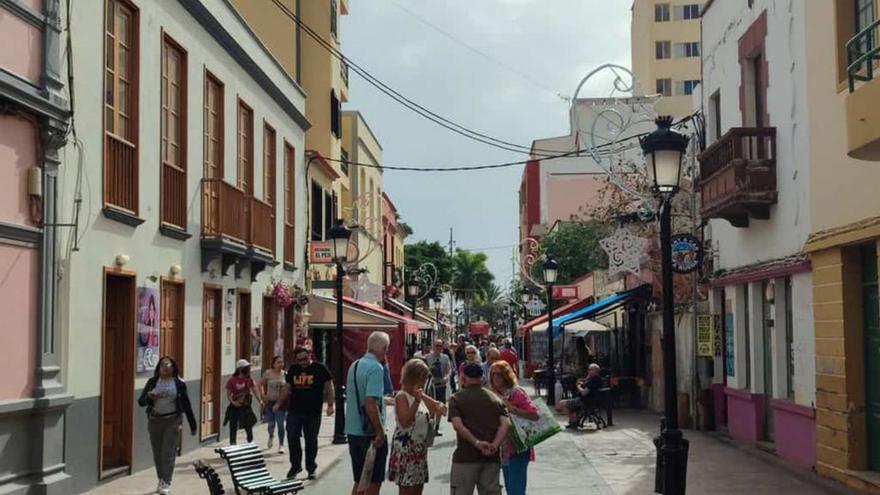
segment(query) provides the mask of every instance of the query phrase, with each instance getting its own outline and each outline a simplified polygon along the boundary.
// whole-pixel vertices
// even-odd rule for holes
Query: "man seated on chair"
[[[599,376],[600,370],[600,366],[595,363],[589,364],[587,375],[585,380],[580,380],[575,384],[576,394],[576,398],[571,399],[558,402],[556,406],[557,411],[567,413],[569,420],[568,428],[577,428],[578,417],[587,407],[595,405],[594,398],[603,386],[603,379]]]

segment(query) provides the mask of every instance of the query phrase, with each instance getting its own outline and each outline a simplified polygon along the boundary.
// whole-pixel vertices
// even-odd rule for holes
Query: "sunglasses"
[[[476,352],[472,351],[467,351],[466,354],[476,354]]]
[[[169,361],[165,361],[159,364],[162,367],[168,368],[172,368],[173,366],[173,364]]]

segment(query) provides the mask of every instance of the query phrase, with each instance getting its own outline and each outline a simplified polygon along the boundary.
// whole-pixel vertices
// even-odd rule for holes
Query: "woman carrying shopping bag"
[[[541,419],[538,407],[532,402],[527,393],[518,386],[517,377],[509,363],[502,360],[494,363],[489,370],[489,383],[492,390],[501,397],[513,421],[518,417],[533,421]],[[501,452],[504,483],[508,495],[526,495],[528,463],[535,460],[534,448],[529,447],[518,452],[518,447],[512,435],[516,435],[512,427],[507,439],[502,445]]]
[[[429,477],[427,455],[427,450],[433,443],[436,422],[446,413],[446,406],[424,394],[423,388],[430,378],[431,372],[422,359],[412,359],[404,365],[402,372],[401,388],[395,399],[395,410],[397,422],[391,446],[388,479],[398,484],[400,495],[420,495]]]

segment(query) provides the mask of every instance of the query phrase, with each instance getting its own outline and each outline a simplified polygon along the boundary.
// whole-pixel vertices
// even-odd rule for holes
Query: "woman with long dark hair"
[[[261,393],[251,376],[251,364],[245,359],[239,359],[236,364],[236,369],[233,375],[227,382],[226,386],[229,403],[226,412],[224,424],[229,422],[230,444],[235,445],[239,426],[245,430],[248,443],[253,441],[253,426],[258,422],[252,408],[252,402],[254,395],[262,408],[263,402]]]
[[[171,356],[163,356],[159,361],[154,371],[154,375],[147,382],[137,402],[141,407],[145,407],[148,418],[148,429],[158,481],[157,492],[161,495],[169,495],[182,422],[181,416],[185,414],[192,436],[197,432],[196,423],[185,383],[180,377],[176,362]]]
[[[285,430],[286,410],[281,410],[275,411],[274,406],[279,400],[286,383],[283,357],[279,355],[273,358],[270,368],[265,371],[262,376],[260,382],[264,399],[265,397],[264,417],[268,425],[269,438],[268,443],[268,449],[272,449],[276,427],[278,432],[278,454],[284,453],[284,442],[286,435]]]

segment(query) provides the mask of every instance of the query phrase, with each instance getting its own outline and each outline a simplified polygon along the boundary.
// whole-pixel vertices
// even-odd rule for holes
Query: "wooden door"
[[[293,352],[296,347],[296,337],[294,329],[294,307],[292,304],[284,308],[283,314],[284,322],[283,321],[284,337],[284,349],[283,356],[287,367],[294,362]]]
[[[135,283],[134,276],[107,274],[105,280],[103,317],[101,415],[101,472],[127,466],[131,464],[133,390],[135,321]]]
[[[220,397],[221,310],[221,294],[220,289],[205,287],[203,297],[202,358],[201,389],[201,438],[203,439],[219,433]]]
[[[185,293],[183,283],[165,280],[161,284],[161,297],[160,309],[161,313],[160,328],[160,356],[170,356],[175,359],[181,374],[183,374],[184,348],[184,323]]]
[[[880,287],[878,287],[878,263],[876,246],[872,245],[862,248],[862,286],[865,362],[865,395],[868,450],[867,460],[870,470],[880,471]]]
[[[251,294],[248,292],[239,292],[237,299],[238,306],[237,317],[237,337],[238,341],[237,350],[238,358],[250,360],[253,354],[251,332]]]
[[[262,369],[265,370],[271,367],[271,362],[274,356],[274,345],[277,337],[276,332],[277,325],[276,312],[276,306],[273,297],[263,296],[263,318],[262,341]]]

